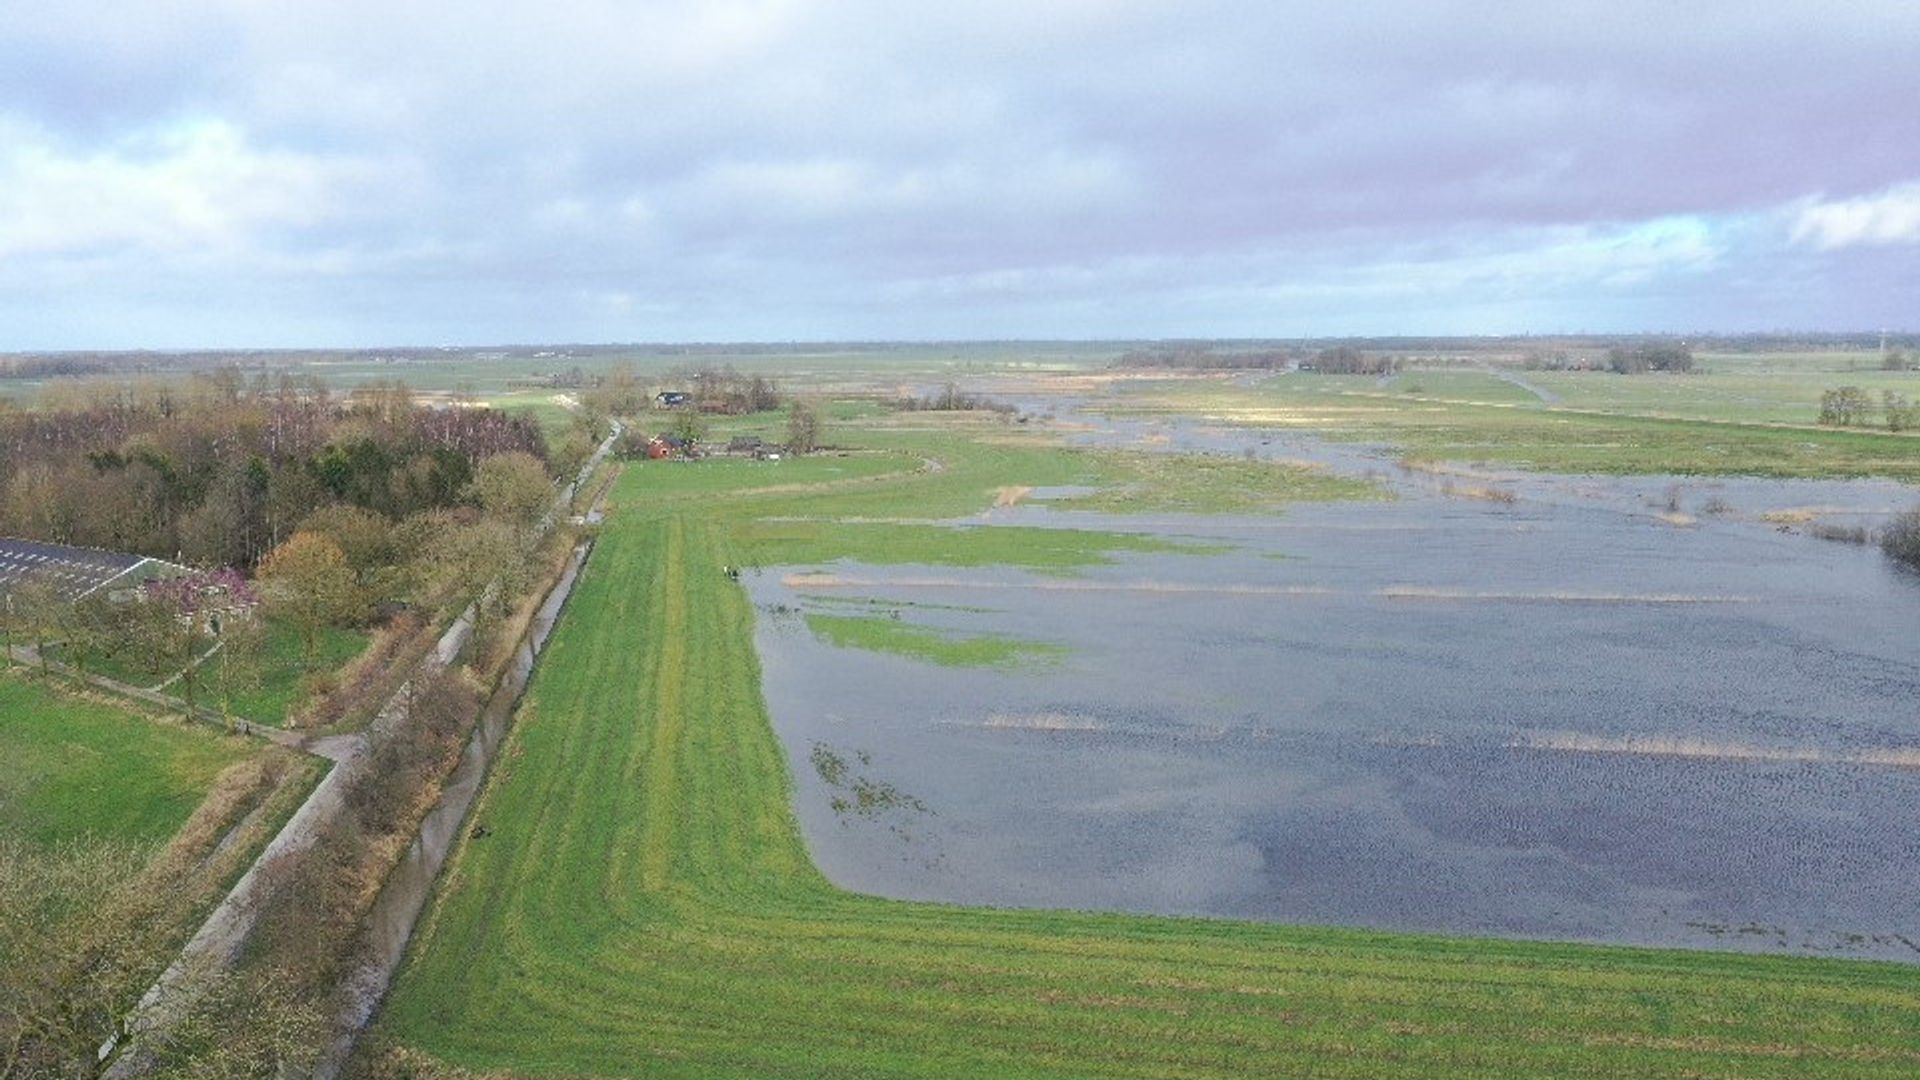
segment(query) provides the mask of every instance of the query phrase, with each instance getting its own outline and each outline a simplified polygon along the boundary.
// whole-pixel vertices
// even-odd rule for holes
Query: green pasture
[[[1298,429],[1335,440],[1378,443],[1393,447],[1411,462],[1483,462],[1546,471],[1582,473],[1658,473],[1813,478],[1877,477],[1920,483],[1920,433],[1893,433],[1867,428],[1822,428],[1811,423],[1818,411],[1818,389],[1793,424],[1766,419],[1765,409],[1713,405],[1708,396],[1728,386],[1713,375],[1669,376],[1523,372],[1516,376],[1563,397],[1558,405],[1497,400],[1489,395],[1446,397],[1435,387],[1415,395],[1361,376],[1279,375],[1246,389],[1215,382],[1159,384],[1111,399],[1109,407],[1128,415],[1180,414],[1248,425]],[[1432,376],[1416,371],[1396,375],[1393,384],[1422,384]],[[1920,397],[1920,378],[1908,377],[1916,393]]]
[[[35,843],[56,843],[87,838],[160,842],[173,834],[197,807],[219,772],[253,752],[254,744],[211,730],[131,715],[120,708],[18,675],[0,675],[0,832],[16,833]]]

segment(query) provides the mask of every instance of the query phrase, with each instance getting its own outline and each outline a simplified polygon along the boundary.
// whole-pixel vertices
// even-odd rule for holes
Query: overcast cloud
[[[0,30],[0,348],[665,340],[1199,336],[1920,327],[1920,3],[1167,3],[591,2],[63,3],[11,4]]]

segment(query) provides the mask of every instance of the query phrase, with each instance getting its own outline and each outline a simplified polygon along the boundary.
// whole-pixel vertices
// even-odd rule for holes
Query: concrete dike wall
[[[98,1053],[106,1080],[126,1080],[149,1072],[154,1062],[143,1041],[171,1028],[192,1002],[201,976],[231,969],[253,933],[276,866],[313,845],[320,833],[343,813],[345,793],[367,765],[370,749],[406,720],[413,686],[429,680],[455,661],[472,640],[478,603],[457,617],[362,734],[301,740],[300,748],[336,762],[131,1012],[124,1036],[107,1042]],[[369,915],[369,958],[347,979],[346,1005],[336,1020],[336,1035],[323,1052],[313,1076],[338,1077],[357,1038],[386,992],[439,872],[481,787],[537,661],[592,549],[591,539],[577,543],[562,573],[522,635],[455,768],[401,862],[390,873]],[[559,491],[539,530],[553,528],[608,455],[623,429],[618,422],[569,485]],[[594,507],[587,520],[597,520],[601,507]]]
[[[591,550],[591,541],[577,545],[559,581],[548,595],[517,646],[499,685],[490,697],[454,771],[407,852],[386,881],[370,912],[369,957],[347,980],[347,1003],[337,1020],[337,1033],[313,1072],[317,1080],[333,1080],[341,1074],[359,1036],[385,996],[444,863],[456,844],[535,668],[537,660],[561,614]]]

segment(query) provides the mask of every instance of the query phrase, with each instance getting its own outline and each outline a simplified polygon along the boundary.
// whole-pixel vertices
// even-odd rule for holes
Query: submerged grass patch
[[[1246,514],[1274,511],[1289,503],[1388,498],[1386,490],[1371,482],[1343,476],[1315,466],[1263,460],[1248,460],[1213,455],[1110,452],[1097,455],[1109,486],[1098,492],[1050,501],[1058,508],[1122,513],[1137,512],[1168,512],[1202,514]]]
[[[610,521],[528,693],[539,721],[516,725],[476,814],[490,832],[464,841],[392,995],[373,1049],[398,1067],[553,1076],[927,1077],[1559,1076],[1910,1076],[1920,1065],[1920,988],[1910,967],[1824,960],[1466,939],[1102,913],[985,909],[864,897],[835,888],[811,862],[790,805],[792,777],[761,700],[748,598],[722,569],[738,561],[737,519],[723,500],[644,504],[623,480],[623,511]],[[811,763],[853,780],[844,757]]]
[[[877,565],[923,564],[961,567],[1006,566],[1062,571],[1109,563],[1121,552],[1210,554],[1219,547],[1141,534],[1041,527],[896,524],[877,522],[749,521],[740,523],[732,532],[747,564],[764,566],[817,566],[841,559]]]
[[[813,595],[807,599],[810,604],[818,606],[832,606],[887,610],[892,611],[901,609],[974,613],[991,613],[994,609],[977,605],[950,604],[874,597]]]
[[[809,629],[817,638],[838,647],[888,653],[948,666],[996,667],[1005,668],[1056,661],[1069,652],[1064,646],[991,634],[951,634],[880,615],[851,616],[808,613],[805,617]]]
[[[897,418],[836,437],[859,448],[843,453],[761,463],[732,459],[637,465],[615,493],[615,504],[642,515],[694,509],[720,522],[734,565],[818,567],[841,559],[884,565],[1013,566],[1060,573],[1112,562],[1119,553],[1212,553],[1218,545],[1100,529],[989,525],[976,520],[1013,488],[1091,488],[1094,492],[1049,503],[1059,508],[1111,512],[1253,513],[1273,511],[1291,502],[1387,497],[1379,486],[1303,465],[1199,455],[1171,455],[1071,449],[995,418],[913,414],[910,426]]]

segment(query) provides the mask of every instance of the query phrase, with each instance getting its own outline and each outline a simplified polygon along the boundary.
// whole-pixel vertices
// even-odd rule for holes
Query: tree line
[[[549,451],[531,419],[490,409],[425,408],[399,383],[379,383],[338,394],[316,380],[286,376],[248,378],[227,370],[176,382],[71,386],[49,407],[0,412],[0,534],[134,553],[199,565],[253,567],[318,508],[347,505],[396,521],[413,514],[470,504],[477,465],[486,458],[517,452],[545,464]]]
[[[1248,350],[1221,352],[1205,346],[1178,347],[1128,350],[1114,360],[1110,367],[1121,369],[1269,370],[1286,369],[1295,357],[1290,351],[1282,349]]]
[[[1683,373],[1692,371],[1695,361],[1691,349],[1684,345],[1668,342],[1652,342],[1629,346],[1615,346],[1607,350],[1607,367],[1617,374],[1641,374],[1651,372]]]
[[[1891,389],[1883,390],[1877,406],[1867,391],[1857,386],[1848,385],[1824,390],[1820,400],[1818,422],[1823,425],[1845,427],[1864,426],[1872,423],[1876,413],[1887,430],[1896,433],[1915,429],[1920,423],[1920,404]]]

